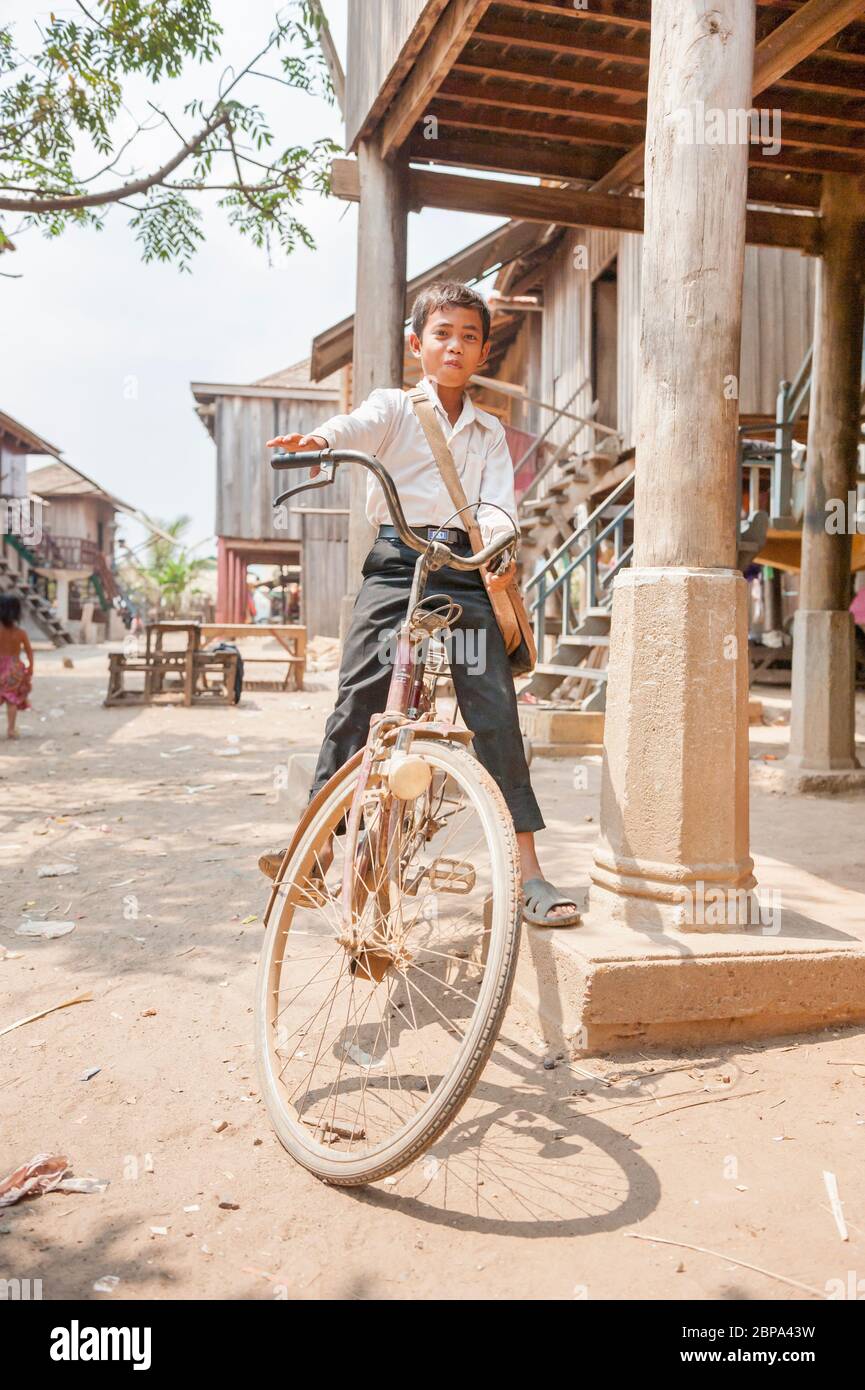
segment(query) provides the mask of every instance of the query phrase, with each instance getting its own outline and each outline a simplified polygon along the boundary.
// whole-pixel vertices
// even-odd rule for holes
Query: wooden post
[[[227,592],[228,582],[228,556],[224,538],[217,537],[217,580],[216,619],[218,623],[228,621],[227,606],[228,596]]]
[[[848,516],[848,495],[856,492],[857,446],[861,438],[860,417],[863,328],[865,324],[865,191],[860,180],[841,174],[824,174],[821,208],[823,223],[822,253],[818,263],[812,380],[809,420],[799,608],[794,623],[794,642],[790,766],[805,771],[830,772],[857,769],[854,724],[855,657],[853,620],[848,610],[851,594],[850,565],[854,516]],[[841,504],[848,524],[837,527],[838,511],[831,503]]]
[[[689,908],[702,901],[700,884],[748,894],[754,883],[748,848],[748,707],[747,586],[736,566],[739,504],[736,459],[737,402],[745,237],[748,144],[737,142],[737,114],[750,110],[756,0],[653,0],[646,142],[646,192],[637,444],[634,566],[615,580],[608,685],[601,815],[602,836],[593,871],[592,910],[643,932],[736,927],[738,921],[694,920]],[[709,112],[723,112],[728,136],[724,143],[708,143],[696,125]]]
[[[407,164],[398,156],[392,163],[382,159],[378,138],[361,141],[358,151],[360,190],[352,399],[358,406],[375,387],[403,387],[408,195]],[[341,608],[340,635],[345,635],[361,579],[360,569],[373,540],[373,529],[366,517],[367,471],[352,466],[347,567],[347,592]]]
[[[747,144],[704,144],[687,138],[702,117],[697,101],[714,111],[749,111],[754,21],[754,0],[708,7],[664,1],[653,8],[649,92],[635,517],[635,565],[736,566],[738,524],[736,443],[748,152]],[[701,45],[702,55],[693,61],[687,55],[688,41]],[[661,50],[668,38],[674,49]]]
[[[236,600],[237,608],[235,621],[242,623],[248,622],[248,603],[247,566],[242,554],[236,552],[235,561],[237,569],[236,590]]]
[[[235,583],[236,575],[233,550],[225,542],[226,584],[226,609],[223,621],[230,622],[235,621]]]

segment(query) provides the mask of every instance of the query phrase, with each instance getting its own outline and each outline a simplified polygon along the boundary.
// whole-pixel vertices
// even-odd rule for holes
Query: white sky
[[[187,275],[165,265],[143,264],[124,208],[112,208],[103,231],[73,229],[50,241],[35,230],[15,236],[17,252],[3,256],[1,269],[22,278],[0,278],[0,320],[4,324],[0,362],[0,407],[64,451],[64,456],[126,502],[164,520],[188,512],[193,518],[190,541],[211,536],[214,510],[215,447],[195,413],[189,381],[248,382],[308,356],[313,335],[354,311],[356,207],[334,199],[306,198],[301,215],[318,244],[314,253],[301,249],[276,266],[229,226],[213,195],[203,195],[205,242]],[[189,66],[180,78],[153,88],[141,80],[126,86],[130,117],[146,118],[149,97],[186,131],[191,127],[181,108],[196,96],[210,101],[225,65],[243,66],[264,44],[277,7],[273,0],[214,0],[213,12],[223,27],[222,56],[210,69]],[[305,142],[328,134],[341,143],[343,134],[339,111],[316,99],[253,77],[240,91],[244,101],[256,100],[268,114],[276,145]],[[497,222],[487,217],[430,210],[410,217],[408,271],[410,277],[490,230]],[[4,15],[14,19],[16,44],[25,52],[37,49],[34,22],[49,9],[25,0],[5,0]],[[134,154],[136,172],[150,168],[177,146],[171,134],[142,136]],[[336,44],[344,61],[347,0],[324,0]],[[75,6],[60,3],[54,13],[73,13]],[[129,539],[138,539],[137,527],[124,523]],[[134,171],[131,163],[118,166],[124,179]],[[4,227],[13,231],[13,216],[4,213]]]

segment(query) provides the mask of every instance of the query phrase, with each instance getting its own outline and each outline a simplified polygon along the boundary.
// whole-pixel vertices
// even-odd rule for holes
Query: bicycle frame
[[[289,489],[276,499],[275,506],[306,488],[319,488],[331,484],[338,463],[357,462],[375,474],[403,542],[419,552],[405,616],[400,624],[385,711],[372,717],[360,763],[358,778],[346,820],[346,837],[340,903],[344,942],[354,940],[354,893],[358,875],[362,883],[372,864],[372,849],[368,841],[358,850],[361,816],[375,762],[408,752],[413,736],[420,732],[439,738],[469,741],[471,733],[448,722],[424,717],[435,713],[425,687],[428,641],[421,643],[419,652],[413,640],[412,618],[422,600],[430,573],[447,565],[464,571],[478,570],[516,541],[517,533],[511,520],[512,535],[492,542],[470,558],[455,555],[444,543],[419,537],[407,524],[391,477],[378,461],[358,451],[325,450],[299,454],[277,454],[271,461],[274,469],[321,466],[326,476]],[[384,833],[384,864],[389,882],[395,869],[397,823],[403,804],[392,792]],[[271,906],[280,881],[277,877],[271,899]]]

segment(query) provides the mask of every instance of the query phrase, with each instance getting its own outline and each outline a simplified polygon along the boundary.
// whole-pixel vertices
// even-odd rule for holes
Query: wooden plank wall
[[[625,447],[633,444],[635,438],[640,318],[642,236],[595,229],[576,229],[566,237],[545,271],[540,397],[561,405],[591,371],[591,282],[618,255],[618,421],[603,421],[620,429]],[[739,389],[741,412],[773,414],[780,379],[793,379],[810,342],[813,322],[815,262],[795,251],[749,246],[746,250],[741,367]],[[587,248],[588,272],[575,269],[575,253],[580,246]],[[568,426],[563,420],[551,437],[558,443],[567,438]],[[578,447],[589,447],[590,433],[584,430],[575,442]],[[584,407],[592,399],[587,391],[580,402]]]
[[[795,252],[772,248],[747,246],[745,262],[740,389],[740,412],[745,413],[774,413],[779,384],[782,378],[793,380],[812,339],[816,261]]]
[[[349,0],[348,15],[348,55],[346,79],[346,149],[350,147],[417,21],[426,7],[428,0]]]
[[[0,442],[0,497],[7,498],[27,497],[28,493],[27,478],[27,461],[28,455],[6,448]]]
[[[50,508],[45,511],[45,526],[54,536],[84,539],[97,542],[99,520],[103,522],[105,536],[109,535],[109,529],[113,521],[114,511],[110,505],[94,497],[66,497],[56,496],[49,498]]]
[[[297,514],[298,506],[348,507],[349,489],[344,470],[340,471],[332,488],[325,492],[305,494],[289,505],[289,526],[280,530],[275,526],[272,502],[277,490],[277,476],[270,467],[271,452],[265,448],[266,441],[278,434],[309,431],[340,409],[337,396],[327,400],[256,398],[225,395],[218,397],[215,434],[217,450],[216,534],[236,539],[301,539],[301,519]],[[278,481],[285,487],[300,479],[283,472]]]
[[[279,539],[300,541],[302,573],[302,619],[311,635],[338,636],[340,600],[345,592],[350,481],[348,467],[339,468],[333,487],[300,495],[288,505],[288,527],[278,529],[274,524],[273,500],[278,485],[285,489],[304,475],[272,472],[266,441],[279,433],[308,432],[341,409],[337,395],[329,399],[253,398],[227,395],[218,397],[215,430],[217,449],[216,533],[232,539],[255,540]],[[334,508],[335,514],[329,515],[305,509]]]
[[[495,374],[497,379],[523,388],[529,397],[541,400],[541,364],[542,314],[528,313],[523,316],[522,326],[501,360]],[[478,407],[498,415],[504,423],[531,434],[539,433],[549,419],[548,413],[531,404],[493,390],[481,389],[473,394]]]
[[[620,239],[618,231],[594,229],[575,229],[566,235],[546,269],[543,292],[544,307],[542,339],[541,398],[556,405],[565,406],[572,395],[591,372],[591,288],[593,280],[607,267],[616,254]],[[552,444],[564,443],[573,427],[571,422],[564,420],[557,423],[550,435]],[[591,391],[587,386],[573,406],[575,413],[583,413],[592,402]],[[581,450],[590,446],[592,438],[590,430],[581,430],[573,443]],[[615,421],[603,421],[614,426]]]

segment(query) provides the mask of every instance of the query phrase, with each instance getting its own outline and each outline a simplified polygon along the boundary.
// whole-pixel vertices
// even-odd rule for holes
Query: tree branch
[[[150,187],[162,183],[214,130],[223,125],[230,130],[229,114],[224,111],[213,117],[196,137],[186,143],[176,155],[158,170],[151,174],[125,184],[118,188],[97,193],[24,199],[11,199],[0,197],[0,210],[33,213],[72,211],[80,208],[99,206],[118,201],[124,197],[147,191]]]

